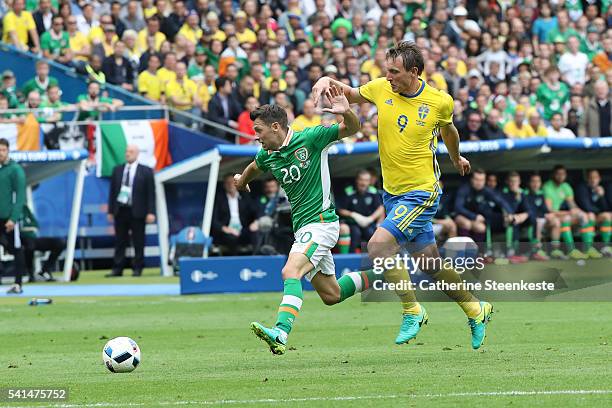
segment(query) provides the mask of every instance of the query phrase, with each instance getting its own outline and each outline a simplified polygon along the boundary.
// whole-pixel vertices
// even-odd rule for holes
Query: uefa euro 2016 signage
[[[215,293],[232,292],[240,293],[247,292],[283,291],[283,285],[281,271],[286,261],[287,256],[252,256],[248,257],[194,258],[183,258],[179,259],[180,269],[180,276],[181,294]],[[359,270],[363,258],[357,254],[351,255],[338,255],[334,256],[338,278],[345,272]],[[303,288],[310,291],[313,287],[303,279]]]

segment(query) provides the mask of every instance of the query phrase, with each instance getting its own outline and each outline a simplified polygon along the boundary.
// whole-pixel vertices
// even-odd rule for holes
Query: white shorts
[[[306,225],[299,229],[295,234],[295,240],[289,253],[302,253],[307,256],[309,260],[314,267],[314,269],[306,275],[306,280],[311,281],[315,274],[320,271],[326,275],[335,275],[335,265],[331,251],[336,245],[339,238],[339,221],[327,223],[314,223]]]

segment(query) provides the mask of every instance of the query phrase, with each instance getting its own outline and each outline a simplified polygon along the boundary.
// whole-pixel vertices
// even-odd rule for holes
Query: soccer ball
[[[141,358],[140,348],[135,341],[128,337],[118,337],[108,341],[103,349],[102,355],[104,363],[108,370],[114,373],[118,373],[131,372],[140,364]]]

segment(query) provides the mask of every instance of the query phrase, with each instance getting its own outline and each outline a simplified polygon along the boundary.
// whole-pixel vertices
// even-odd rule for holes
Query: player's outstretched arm
[[[325,96],[326,92],[330,89],[330,86],[334,85],[342,89],[349,103],[351,104],[369,102],[359,94],[359,88],[353,88],[341,82],[328,77],[321,77],[315,84],[312,89],[311,93],[313,101],[317,106],[322,96]]]
[[[343,88],[335,86],[333,83],[326,92],[325,95],[331,104],[331,108],[324,108],[322,112],[327,112],[342,115],[344,120],[339,126],[338,139],[354,135],[360,128],[360,121],[356,114],[351,109]]]
[[[260,170],[255,161],[253,161],[246,167],[242,174],[234,174],[234,181],[236,188],[240,191],[245,191],[250,192],[250,188],[248,184],[264,172]]]
[[[467,175],[471,169],[469,161],[459,153],[459,135],[458,131],[452,122],[441,128],[441,135],[445,145],[447,147],[449,156],[454,166],[458,171],[461,176]]]

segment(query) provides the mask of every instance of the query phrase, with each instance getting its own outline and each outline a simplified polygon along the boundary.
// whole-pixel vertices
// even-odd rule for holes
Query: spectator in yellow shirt
[[[142,0],[141,2],[141,6],[144,18],[148,19],[153,16],[158,14],[158,10],[156,6],[154,4],[153,0]]]
[[[104,29],[104,39],[101,44],[103,48],[106,57],[113,56],[115,43],[118,41],[118,37],[116,33],[116,28],[113,24],[109,24],[104,26],[103,31]]]
[[[378,48],[375,53],[374,59],[369,59],[364,62],[361,67],[361,72],[369,74],[372,80],[380,77],[384,75],[386,71],[385,67],[386,59],[386,51],[382,48]]]
[[[297,132],[305,129],[311,127],[317,126],[321,124],[321,116],[317,114],[316,115],[314,102],[309,98],[304,102],[303,110],[303,114],[296,117],[291,126],[293,130]]]
[[[31,13],[24,10],[24,0],[14,0],[12,10],[7,13],[3,19],[3,36],[2,41],[12,45],[22,50],[28,50],[28,34],[34,44],[31,52],[38,53],[40,49],[40,45],[39,38],[34,20]]]
[[[176,78],[165,85],[165,94],[169,105],[177,110],[188,112],[194,115],[200,115],[200,107],[201,103],[198,96],[198,88],[195,82],[187,78],[187,68],[184,62],[178,62],[176,65]],[[174,120],[187,125],[191,125],[191,119],[181,115],[175,115]]]
[[[69,37],[69,44],[73,55],[77,61],[83,64],[86,64],[91,53],[91,48],[90,43],[86,36],[77,29],[77,17],[70,15],[67,19],[67,30]]]
[[[219,28],[220,23],[217,14],[211,11],[206,16],[206,26],[208,27],[208,31],[210,35],[211,40],[218,40],[222,42],[226,41],[227,37],[224,31]]]
[[[147,69],[138,75],[138,92],[145,97],[149,99],[163,103],[165,103],[165,99],[163,93],[163,86],[162,82],[158,76],[157,71],[161,64],[160,58],[157,54],[153,54],[149,57]]]
[[[92,46],[103,43],[105,39],[105,35],[104,28],[109,25],[113,24],[112,16],[108,15],[101,16],[99,21],[99,25],[91,28],[88,35],[88,38]],[[117,41],[119,37],[115,36],[117,38],[113,38],[113,42]]]
[[[157,15],[153,15],[147,19],[147,27],[142,30],[138,33],[137,47],[143,54],[148,48],[148,44],[147,39],[152,36],[155,51],[159,52],[162,44],[166,39],[166,35],[159,31],[160,29],[160,20]]]
[[[160,80],[162,84],[162,88],[169,82],[176,78],[176,70],[177,58],[175,52],[170,52],[165,55],[164,60],[164,66],[157,71],[157,75]]]
[[[198,95],[200,99],[201,103],[201,110],[206,113],[208,113],[208,104],[216,92],[215,80],[216,78],[216,71],[212,65],[207,65],[204,69],[204,80],[199,84],[198,91]]]
[[[279,85],[279,91],[284,92],[287,87],[287,83],[282,77],[283,74],[281,65],[278,63],[273,63],[270,67],[270,76],[265,80],[264,87],[269,90],[271,85],[272,81],[278,81]]]
[[[536,108],[532,108],[528,110],[528,125],[532,130],[535,136],[540,137],[548,137],[548,131],[546,127],[542,124],[541,117],[539,113]]]
[[[518,105],[515,110],[514,119],[508,122],[504,127],[504,133],[510,138],[523,138],[534,137],[535,133],[533,129],[529,125],[524,123],[525,116],[526,110],[522,105]]]
[[[256,34],[252,30],[248,28],[247,23],[247,14],[241,10],[236,13],[235,18],[235,34],[238,39],[240,44],[245,43],[255,44],[257,42],[257,38]]]
[[[199,42],[202,37],[203,33],[202,29],[199,26],[199,16],[195,10],[191,10],[188,15],[185,22],[177,34],[177,41],[183,40],[191,43],[195,45]]]
[[[427,82],[431,80],[435,83],[435,88],[440,90],[447,91],[448,89],[448,85],[445,78],[444,78],[443,74],[437,71],[435,62],[430,59],[426,60],[424,65],[424,69],[422,73],[421,78]]]

